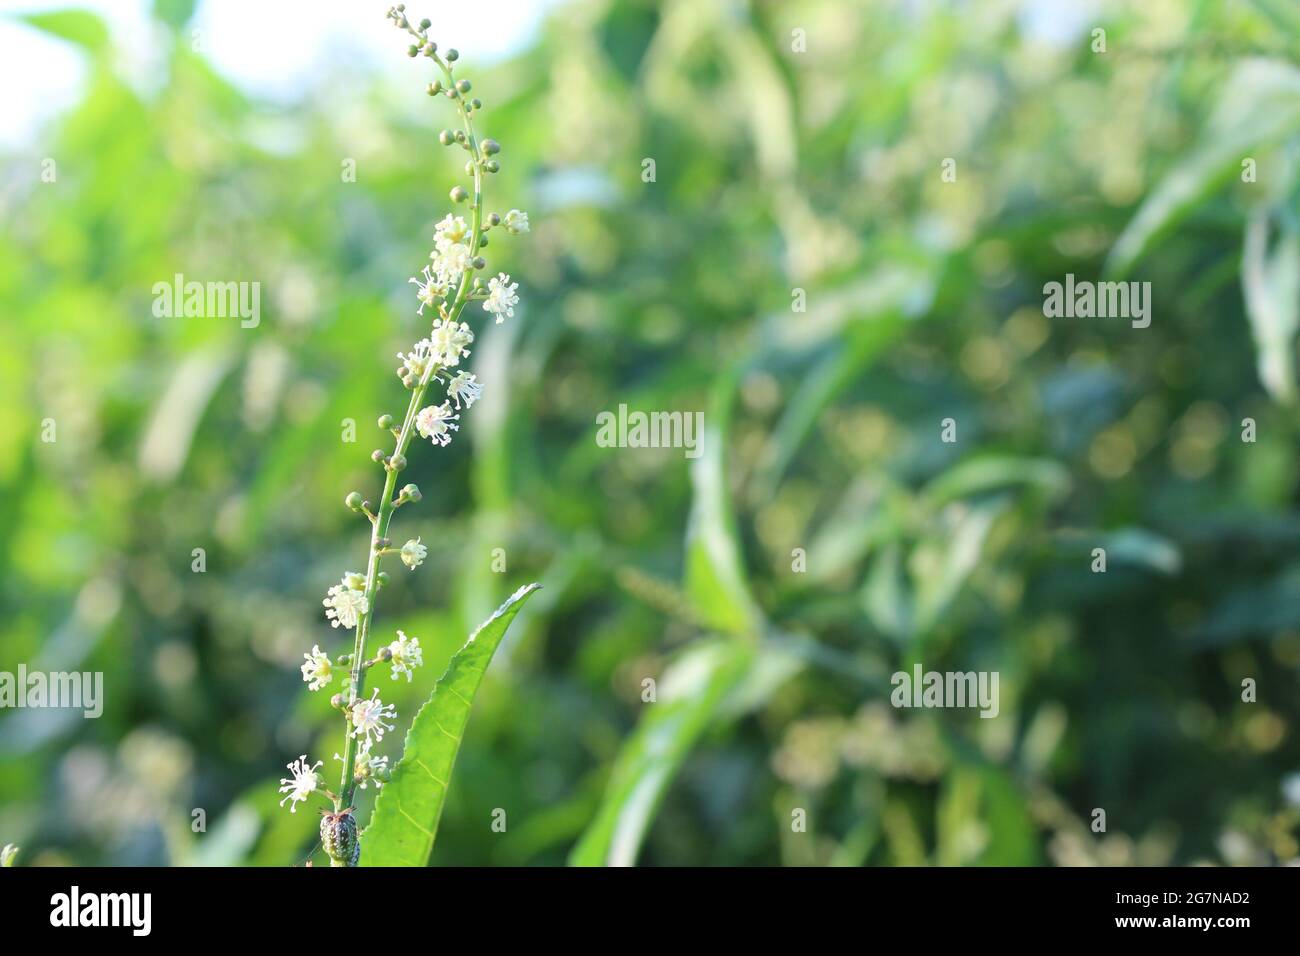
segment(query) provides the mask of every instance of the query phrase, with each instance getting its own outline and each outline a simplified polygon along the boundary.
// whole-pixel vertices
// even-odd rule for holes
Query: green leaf
[[[1198,145],[1164,177],[1149,195],[1113,247],[1106,265],[1107,274],[1122,279],[1151,246],[1213,192],[1228,181],[1252,152],[1300,131],[1300,70],[1286,63],[1254,58],[1239,65],[1225,85]]]
[[[1246,229],[1241,268],[1243,290],[1247,313],[1257,352],[1257,368],[1261,382],[1273,398],[1280,402],[1291,402],[1296,398],[1295,336],[1300,323],[1300,236],[1289,218],[1282,218],[1282,233],[1272,254],[1268,250],[1268,210],[1260,207],[1252,217]]]
[[[108,29],[99,17],[87,11],[74,9],[26,14],[20,17],[22,21],[48,34],[74,43],[91,52],[97,53],[108,47],[110,36]]]
[[[1051,500],[1057,500],[1070,489],[1070,477],[1066,468],[1053,460],[1013,455],[981,454],[962,461],[931,481],[923,492],[933,508],[966,498],[1023,484],[1038,490]]]
[[[533,583],[515,592],[500,608],[471,635],[464,646],[453,656],[444,675],[437,682],[430,697],[417,714],[407,734],[402,755],[389,780],[379,792],[370,824],[362,835],[362,866],[425,866],[432,849],[453,768],[475,696],[494,653],[523,602],[541,586]]]
[[[756,631],[759,615],[749,592],[731,505],[731,497],[726,477],[725,462],[730,405],[736,383],[736,373],[724,374],[715,388],[700,447],[700,455],[692,464],[691,475],[694,493],[686,541],[686,590],[702,619],[708,626],[730,634],[751,634]]]
[[[620,752],[598,813],[571,854],[569,863],[576,866],[633,865],[646,832],[682,762],[731,695],[742,687],[755,655],[751,645],[737,641],[707,643],[693,648],[670,667],[659,683],[655,702],[646,704],[646,714]]]

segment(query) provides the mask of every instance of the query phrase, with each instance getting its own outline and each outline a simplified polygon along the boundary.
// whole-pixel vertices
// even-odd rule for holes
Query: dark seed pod
[[[360,856],[360,846],[356,822],[352,814],[352,807],[337,813],[323,813],[320,827],[320,836],[322,847],[331,859],[345,866],[356,866]]]

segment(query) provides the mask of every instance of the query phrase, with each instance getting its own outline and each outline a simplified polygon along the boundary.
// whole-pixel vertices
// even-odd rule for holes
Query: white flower
[[[404,369],[417,379],[422,378],[430,362],[431,356],[431,342],[426,338],[418,341],[413,345],[409,353],[397,353],[397,357],[403,360]]]
[[[362,589],[364,585],[364,577],[354,572],[350,572],[342,578],[342,583],[329,588],[326,598],[322,602],[332,626],[336,627],[355,628],[360,617],[369,611],[368,601]]]
[[[291,801],[290,810],[296,813],[296,804],[307,800],[308,796],[316,790],[319,782],[315,770],[324,763],[318,760],[314,766],[306,765],[306,754],[287,765],[287,769],[294,775],[290,778],[281,778],[279,792],[288,794],[280,803],[281,808],[286,801]]]
[[[432,272],[430,266],[426,266],[422,269],[423,280],[415,277],[410,278],[407,282],[417,284],[417,297],[421,304],[417,311],[421,316],[425,307],[433,307],[439,298],[444,298],[449,290],[449,282],[445,281],[443,277]]]
[[[389,760],[388,756],[376,757],[371,756],[371,744],[369,740],[363,740],[360,745],[353,766],[353,776],[360,789],[366,789],[368,782],[374,782],[377,788],[381,788],[388,775],[388,764]],[[341,762],[345,759],[336,752],[333,758]]]
[[[430,341],[433,358],[441,365],[450,367],[458,365],[461,358],[469,355],[468,347],[474,340],[474,335],[467,323],[458,323],[439,319],[434,320]]]
[[[385,718],[396,719],[396,709],[391,705],[385,705],[378,697],[377,687],[373,692],[372,698],[355,701],[351,707],[352,737],[364,737],[369,745],[372,735],[381,741],[385,731],[393,729],[393,725],[384,723]]]
[[[501,323],[505,317],[514,317],[514,306],[518,304],[519,298],[515,291],[518,287],[518,283],[511,283],[509,274],[500,273],[495,277],[489,280],[489,293],[483,304],[483,310],[496,315],[496,323]]]
[[[420,538],[408,540],[400,549],[400,559],[411,571],[420,566],[427,554],[427,548],[420,543]]]
[[[468,269],[472,258],[469,247],[460,243],[448,243],[443,247],[431,253],[432,269],[436,283],[441,286],[449,287],[459,281],[461,274]]]
[[[398,640],[392,642],[387,646],[391,654],[392,679],[396,680],[403,673],[407,676],[408,683],[412,680],[414,668],[423,663],[422,654],[418,638],[407,638],[403,631],[397,630]]]
[[[307,662],[300,666],[303,678],[309,685],[309,689],[313,691],[320,689],[330,683],[333,675],[330,659],[320,651],[318,645],[314,645],[311,653],[303,655]]]
[[[429,438],[436,444],[444,447],[451,442],[451,432],[460,428],[456,422],[460,415],[453,414],[449,402],[444,402],[438,406],[427,406],[418,413],[416,419],[416,427],[422,437]]]
[[[518,209],[511,209],[505,216],[503,222],[506,229],[512,234],[516,235],[529,233],[530,229],[529,222],[527,213]]]
[[[469,228],[464,218],[448,214],[436,225],[434,237],[435,247],[441,252],[451,245],[456,244],[465,244],[469,236]]]
[[[455,401],[458,410],[462,408],[469,409],[481,396],[483,385],[477,381],[475,374],[462,371],[456,374],[448,383],[447,392],[449,398]]]

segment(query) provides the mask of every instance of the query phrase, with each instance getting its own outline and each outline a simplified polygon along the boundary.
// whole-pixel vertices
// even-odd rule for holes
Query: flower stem
[[[380,547],[379,542],[387,537],[394,508],[393,498],[398,472],[390,468],[386,472],[384,487],[378,511],[373,520],[365,587],[367,610],[358,620],[351,669],[351,699],[345,712],[345,741],[340,792],[334,799],[335,813],[351,805],[356,786],[354,767],[358,744],[353,732],[350,703],[362,698],[365,676],[366,646],[375,614],[378,591],[378,577],[383,556],[391,550]],[[455,98],[467,140],[466,144],[472,160],[473,178],[472,225],[470,241],[470,258],[476,256],[479,250],[483,223],[483,180],[482,155],[464,99],[459,94]],[[412,392],[402,426],[397,435],[393,457],[404,456],[415,429],[415,421],[430,381],[441,368],[431,361]],[[471,298],[473,268],[464,271],[450,307],[444,310],[445,321],[456,322]],[[430,55],[446,78],[448,89],[456,89],[450,66],[435,53]],[[408,26],[408,31],[423,41],[427,37]],[[344,864],[332,859],[332,866]]]

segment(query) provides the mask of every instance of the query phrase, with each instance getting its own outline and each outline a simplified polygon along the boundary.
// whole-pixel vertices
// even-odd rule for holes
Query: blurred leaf
[[[881,550],[871,565],[863,592],[864,607],[873,625],[884,634],[900,640],[911,633],[913,621],[912,601],[902,563],[900,545],[892,543]]]
[[[707,625],[730,634],[754,634],[759,614],[750,597],[731,507],[731,493],[727,483],[725,464],[727,435],[736,380],[735,373],[728,373],[716,384],[705,422],[699,457],[692,462],[691,475],[694,493],[686,538],[686,591]]]
[[[1254,58],[1238,65],[1225,85],[1198,145],[1174,166],[1148,196],[1112,248],[1105,268],[1108,275],[1123,278],[1152,245],[1240,169],[1241,160],[1260,148],[1300,132],[1300,69],[1286,63]]]
[[[1018,485],[1030,485],[1052,499],[1058,498],[1068,490],[1071,481],[1067,469],[1055,461],[997,454],[983,454],[964,459],[931,481],[924,490],[924,495],[934,507],[987,492]]]
[[[1124,528],[1115,530],[1086,533],[1075,531],[1063,533],[1060,537],[1071,543],[1072,549],[1080,549],[1089,553],[1096,548],[1103,548],[1106,553],[1108,571],[1115,563],[1143,567],[1168,575],[1178,574],[1182,563],[1181,553],[1177,545],[1166,538],[1148,530],[1139,528]]]
[[[1296,349],[1295,338],[1300,319],[1300,237],[1290,217],[1282,218],[1283,232],[1272,256],[1268,254],[1268,210],[1262,207],[1256,210],[1247,224],[1242,259],[1242,282],[1247,314],[1257,350],[1258,373],[1261,382],[1272,396],[1280,402],[1292,402],[1296,396],[1295,355]]]
[[[108,46],[110,35],[105,23],[95,14],[82,10],[70,9],[21,15],[19,19],[42,31],[74,43],[93,53],[99,53]]]
[[[154,16],[172,28],[178,30],[183,27],[192,19],[198,0],[154,0],[153,8]]]
[[[749,643],[715,641],[691,648],[667,670],[658,684],[656,701],[645,705],[645,714],[619,752],[600,808],[569,858],[575,866],[634,865],[644,837],[674,776],[699,737],[712,726],[721,704],[743,683],[755,656]]]
[[[1006,508],[1006,501],[993,501],[962,509],[945,536],[941,560],[937,568],[927,567],[917,580],[914,575],[915,611],[914,627],[916,635],[926,635],[936,625],[960,592],[963,586],[979,563],[988,534],[995,520]]]
[[[520,607],[541,585],[531,584],[515,592],[467,641],[452,659],[429,698],[414,718],[405,740],[402,756],[377,798],[371,820],[363,834],[362,865],[375,866],[424,866],[428,862],[447,794],[447,790],[474,699],[490,661]]]

